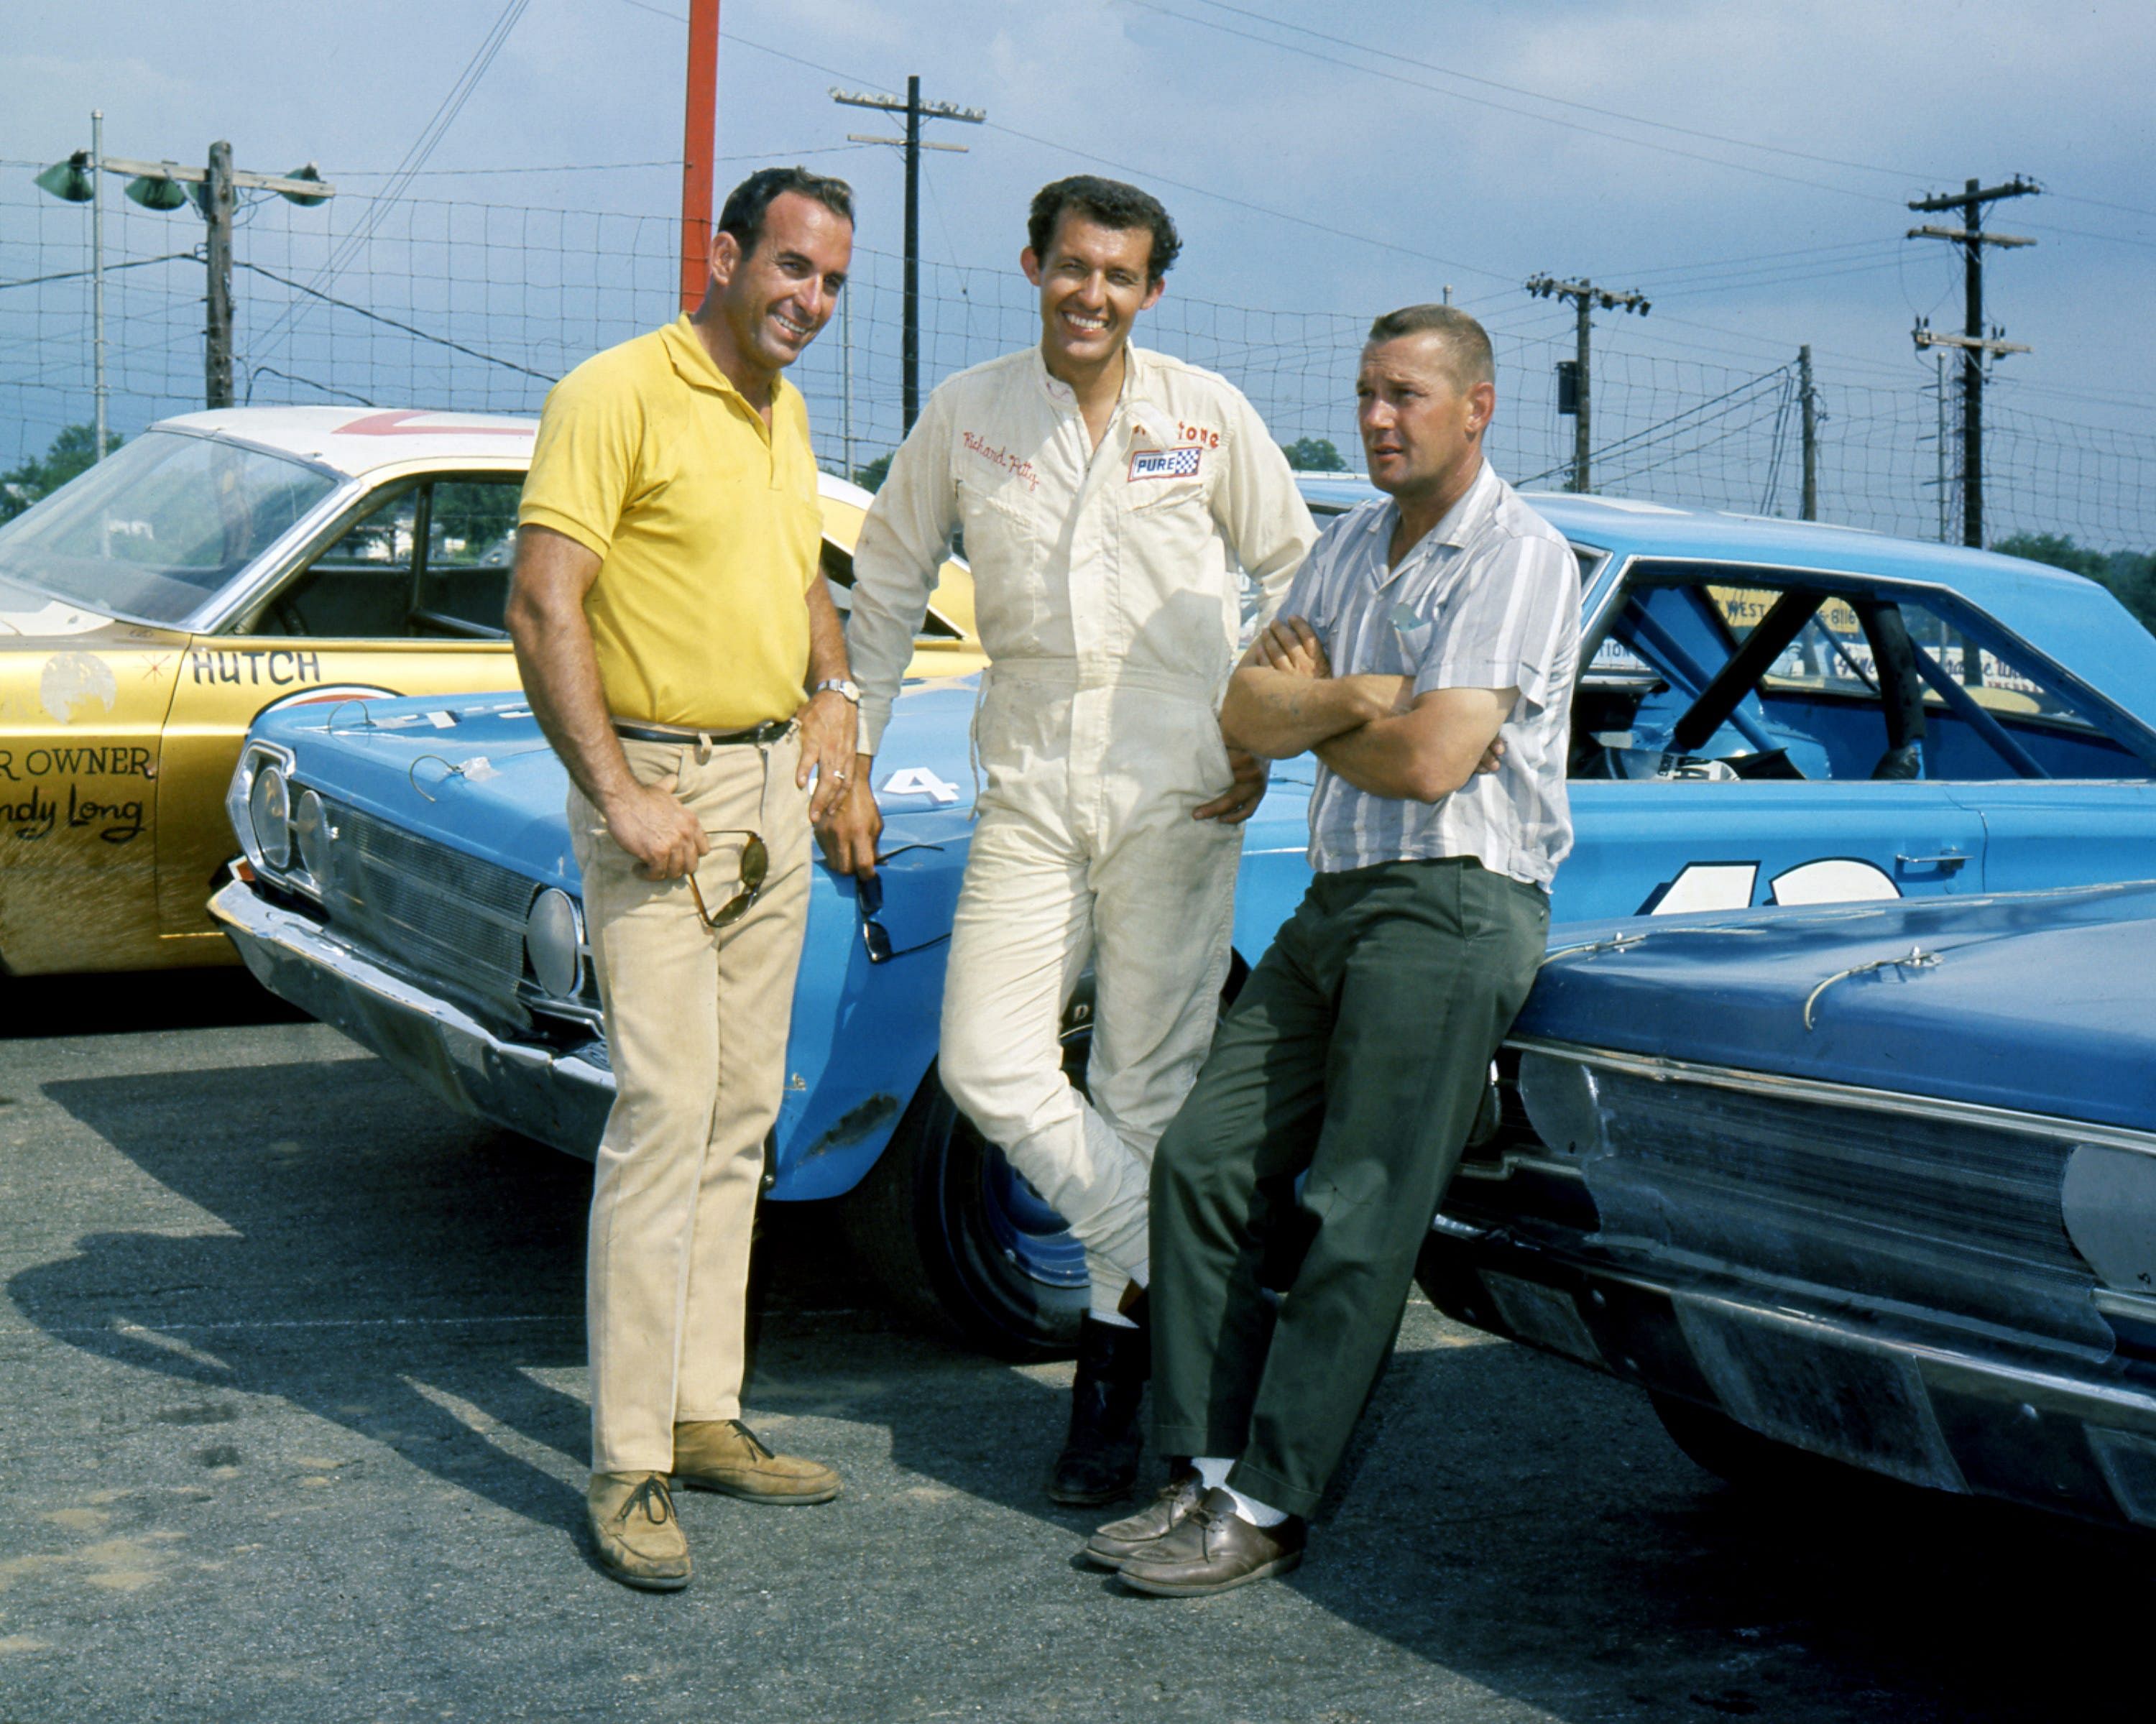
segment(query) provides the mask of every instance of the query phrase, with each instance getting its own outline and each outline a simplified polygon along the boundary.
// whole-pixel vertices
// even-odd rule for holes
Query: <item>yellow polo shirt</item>
[[[777,379],[768,427],[716,364],[685,315],[676,323],[593,356],[560,381],[547,396],[518,520],[564,533],[602,558],[600,572],[584,600],[605,698],[614,716],[638,721],[729,731],[789,716],[803,700],[809,639],[804,595],[820,569],[820,509],[805,405],[798,389]]]

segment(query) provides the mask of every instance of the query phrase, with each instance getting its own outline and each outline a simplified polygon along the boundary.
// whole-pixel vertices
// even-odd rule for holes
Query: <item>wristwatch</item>
[[[851,679],[828,679],[816,684],[811,691],[812,695],[827,691],[835,692],[858,708],[861,700],[861,690]]]

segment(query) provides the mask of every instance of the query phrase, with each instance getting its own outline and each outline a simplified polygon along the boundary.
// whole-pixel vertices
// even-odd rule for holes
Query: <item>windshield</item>
[[[300,461],[208,438],[154,430],[140,437],[0,528],[0,576],[53,597],[106,613],[159,625],[177,625],[336,486],[336,478]]]

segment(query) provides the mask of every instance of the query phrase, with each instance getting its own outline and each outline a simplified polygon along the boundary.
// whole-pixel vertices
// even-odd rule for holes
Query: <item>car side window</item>
[[[388,490],[262,607],[250,632],[317,638],[385,639],[423,636],[502,639],[521,475],[505,474],[425,480]]]
[[[821,570],[834,608],[843,620],[850,617],[854,580],[853,561],[850,553],[828,538],[823,541],[820,559]],[[963,632],[931,608],[926,612],[916,639],[963,639]]]
[[[1573,753],[1574,777],[1979,780],[2019,777],[2146,778],[2153,775],[2115,711],[2076,692],[2049,665],[2010,646],[1984,614],[1956,600],[1934,601],[1884,582],[1860,587],[1851,576],[1669,566],[1637,571],[1578,687]]]
[[[434,632],[495,637],[503,634],[510,574],[514,562],[517,508],[521,490],[521,475],[439,480],[429,486],[425,552],[416,587],[414,620]]]
[[[424,487],[416,485],[393,491],[382,498],[274,596],[252,632],[320,638],[377,638],[403,635],[411,603],[418,556],[417,531]]]

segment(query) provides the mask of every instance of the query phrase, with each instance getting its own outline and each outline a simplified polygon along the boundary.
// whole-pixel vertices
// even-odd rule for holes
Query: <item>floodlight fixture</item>
[[[93,201],[95,195],[89,151],[77,151],[65,162],[51,166],[35,176],[34,183],[48,193],[63,200],[76,203]]]
[[[184,207],[188,202],[187,193],[174,178],[160,174],[143,174],[131,179],[124,188],[126,197],[140,206],[154,211],[172,212]]]

